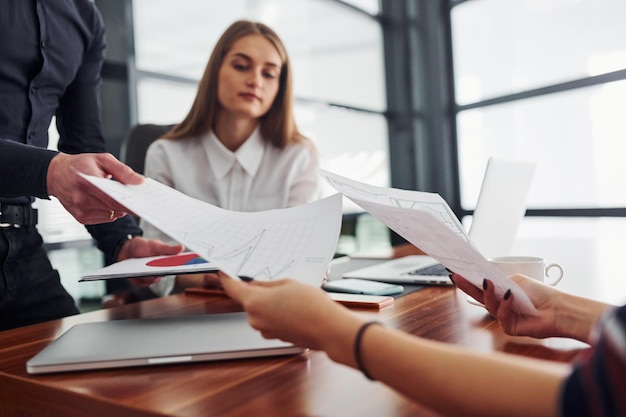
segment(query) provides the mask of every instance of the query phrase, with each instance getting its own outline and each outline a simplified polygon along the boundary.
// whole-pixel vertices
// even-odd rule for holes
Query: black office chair
[[[136,171],[142,174],[144,173],[146,152],[151,143],[161,137],[173,127],[173,125],[139,124],[132,127],[122,142],[120,153],[120,160],[128,165]]]
[[[161,137],[173,127],[173,125],[143,124],[139,124],[130,128],[121,145],[120,154],[120,160],[128,165],[137,172],[144,174],[146,152],[151,143]],[[106,294],[103,298],[101,304],[103,308],[108,308],[136,301],[140,299],[150,298],[150,292],[146,289],[131,288],[125,279],[114,279],[110,280],[106,280]],[[111,263],[111,260],[106,260],[107,264]]]

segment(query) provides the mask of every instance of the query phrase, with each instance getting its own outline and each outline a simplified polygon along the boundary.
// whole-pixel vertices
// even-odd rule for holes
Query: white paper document
[[[482,256],[474,246],[448,204],[438,194],[371,186],[322,170],[321,174],[329,184],[401,236],[449,269],[461,275],[478,288],[482,288],[483,278],[489,278],[494,284],[496,294],[500,299],[509,288],[514,295],[514,308],[521,313],[536,314],[536,309],[524,291],[501,271]]]
[[[337,194],[311,203],[289,208],[257,212],[240,212],[228,211],[191,197],[149,178],[139,185],[126,185],[107,179],[84,175],[82,176],[131,211],[161,230],[193,252],[205,259],[230,276],[246,276],[265,281],[288,277],[319,287],[334,255],[341,227],[342,213],[342,196]]]

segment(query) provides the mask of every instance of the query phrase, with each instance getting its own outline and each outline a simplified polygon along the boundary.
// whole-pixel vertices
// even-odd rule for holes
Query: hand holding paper
[[[451,270],[463,276],[475,286],[481,289],[483,280],[488,277],[494,284],[497,297],[502,298],[507,290],[511,290],[515,295],[514,306],[517,311],[529,314],[535,314],[536,310],[529,298],[517,284],[505,276],[503,272],[491,264],[475,249],[460,223],[446,202],[438,194],[370,186],[323,170],[322,176],[336,189],[382,222],[391,229]]]
[[[89,281],[119,278],[152,277],[157,276],[200,273],[213,272],[219,270],[216,266],[201,258],[196,253],[182,253],[184,254],[141,258],[132,258],[117,262],[89,274],[83,276],[80,281]]]

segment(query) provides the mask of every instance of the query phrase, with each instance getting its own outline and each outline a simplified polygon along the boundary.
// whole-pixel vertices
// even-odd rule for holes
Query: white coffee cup
[[[544,258],[528,256],[504,256],[490,259],[489,261],[500,269],[508,276],[516,274],[522,274],[539,281],[544,282],[552,286],[556,286],[563,277],[563,268],[557,263],[546,264]],[[553,277],[551,274],[553,271]]]

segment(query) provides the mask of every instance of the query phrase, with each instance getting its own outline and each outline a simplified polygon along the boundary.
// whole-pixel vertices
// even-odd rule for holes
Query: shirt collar
[[[217,179],[221,179],[225,177],[231,169],[236,160],[249,176],[254,176],[258,170],[264,155],[265,145],[258,126],[251,135],[236,152],[232,152],[224,146],[213,132],[210,132],[204,141],[210,168]]]

